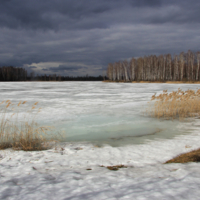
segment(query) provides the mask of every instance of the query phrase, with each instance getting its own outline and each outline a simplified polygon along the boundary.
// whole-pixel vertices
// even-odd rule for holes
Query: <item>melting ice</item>
[[[191,84],[166,84],[152,83],[148,84],[144,83],[114,83],[92,82],[9,82],[0,84],[0,91],[1,93],[0,100],[10,100],[14,103],[18,103],[20,100],[29,102],[23,109],[19,110],[19,119],[26,112],[28,107],[30,108],[33,103],[39,101],[38,107],[42,108],[41,112],[36,117],[36,121],[43,125],[53,125],[56,131],[64,131],[66,136],[66,141],[88,141],[99,144],[107,143],[114,146],[126,144],[136,144],[141,143],[149,139],[170,138],[178,134],[184,134],[189,132],[189,127],[185,126],[185,123],[176,120],[172,121],[165,121],[148,117],[143,115],[153,93],[159,93],[166,89],[170,92],[179,88],[183,90],[192,89],[197,89],[199,85]]]

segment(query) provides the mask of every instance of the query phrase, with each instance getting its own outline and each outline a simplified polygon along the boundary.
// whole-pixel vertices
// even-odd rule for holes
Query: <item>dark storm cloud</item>
[[[85,68],[86,67],[76,66],[70,66],[72,67],[68,66],[60,65],[57,67],[53,67],[49,68],[49,70],[55,72],[70,71],[77,71],[77,70]],[[44,68],[43,70],[45,70]]]
[[[34,66],[29,66],[30,69],[36,69],[38,67]]]
[[[134,6],[140,7],[143,6],[141,7],[152,6],[161,6],[162,1],[160,0],[137,0],[139,1],[134,0],[130,0],[131,5]]]
[[[154,21],[155,15],[149,16],[144,9],[144,13],[139,12],[139,16],[131,15],[138,18],[129,18],[131,11],[125,8],[132,7],[133,9],[139,9],[149,7],[159,9],[159,7],[167,5],[172,5],[179,6],[182,11],[186,11],[190,15],[189,19],[193,20],[194,19],[199,21],[195,14],[187,11],[188,6],[193,2],[197,5],[191,10],[194,12],[199,12],[199,3],[193,0],[187,3],[189,1],[176,1],[146,0],[129,0],[125,1],[119,0],[109,0],[111,1],[101,0],[102,1],[96,0],[79,1],[69,0],[43,0],[45,1],[37,0],[11,0],[7,1],[3,0],[5,1],[1,1],[0,12],[0,26],[15,29],[21,28],[30,29],[38,29],[47,30],[51,29],[55,30],[64,29],[82,29],[105,28],[114,23],[117,23],[118,17],[118,11],[123,10],[123,21],[124,23],[132,21],[136,22],[136,23],[141,21],[149,23],[149,21]],[[189,16],[184,17],[184,12],[182,13],[177,12],[177,16],[175,16],[174,22],[184,20]],[[170,13],[165,17],[161,16],[161,19],[157,16],[160,20],[166,23],[167,19],[172,22]],[[102,16],[105,12],[108,17],[106,21],[103,16]],[[132,11],[137,14],[137,10]],[[109,20],[109,12],[111,16]],[[116,21],[112,19],[116,17]],[[120,14],[118,18],[121,18]]]
[[[17,28],[40,29],[44,30],[49,29],[54,29],[56,30],[60,28],[71,28],[75,27],[79,20],[85,17],[93,17],[98,14],[100,14],[111,9],[111,7],[105,3],[100,3],[96,0],[87,0],[86,2],[82,1],[66,0],[43,0],[45,1],[37,0],[17,0],[19,1],[13,0],[5,1],[1,2],[0,11],[0,26],[7,27],[15,29]],[[94,26],[96,24],[90,24]],[[98,27],[98,22],[96,26]]]
[[[102,74],[108,63],[130,58],[152,54],[173,53],[178,53],[190,49],[194,51],[199,50],[200,30],[199,26],[200,20],[200,2],[193,0],[133,0],[86,0],[82,1],[66,0],[0,0],[0,66],[7,65],[22,66],[29,70],[33,70],[37,73],[71,73],[74,75],[88,74],[97,75]]]

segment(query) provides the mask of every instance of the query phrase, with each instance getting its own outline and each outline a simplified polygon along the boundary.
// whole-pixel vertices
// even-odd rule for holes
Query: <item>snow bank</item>
[[[0,151],[0,199],[7,199],[22,200],[33,199],[42,200],[46,199],[50,200],[79,199],[168,199],[199,199],[200,191],[199,192],[200,178],[200,163],[174,164],[164,164],[162,163],[181,153],[188,152],[200,147],[199,143],[200,139],[199,124],[198,120],[192,122],[194,128],[193,133],[189,135],[179,136],[173,139],[165,140],[148,141],[144,144],[119,147],[104,146],[100,148],[89,143],[62,143],[58,149],[54,149],[38,152],[34,152],[14,151],[10,149]],[[126,165],[128,168],[122,168],[117,171],[111,171],[102,166],[118,165],[120,164]]]

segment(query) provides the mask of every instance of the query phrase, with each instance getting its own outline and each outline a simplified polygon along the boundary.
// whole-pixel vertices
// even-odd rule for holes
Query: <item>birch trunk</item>
[[[192,51],[190,55],[192,57],[190,58],[191,64],[191,79],[193,82],[194,78],[194,55]]]
[[[184,58],[184,53],[182,53],[184,52],[180,53],[179,57],[180,65],[180,79],[182,82],[183,78],[184,66],[185,61]]]
[[[124,70],[125,81],[128,82],[129,80],[127,69],[128,65],[128,63],[129,62],[125,61],[122,63]]]
[[[113,81],[116,81],[117,74],[116,63],[114,63],[113,68]]]
[[[135,79],[135,60],[136,59],[132,58],[130,63],[131,75],[131,80],[134,81]]]
[[[200,59],[200,52],[197,52],[197,63],[196,76],[196,82],[199,78],[199,73]]]
[[[174,81],[177,81],[178,75],[178,58],[176,54],[174,57]]]

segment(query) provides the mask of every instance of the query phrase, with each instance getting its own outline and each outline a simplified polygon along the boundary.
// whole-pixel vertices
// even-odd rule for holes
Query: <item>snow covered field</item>
[[[155,92],[160,92],[165,89],[169,91],[175,90],[179,87],[184,90],[198,88],[198,85],[145,84],[128,84],[96,83],[92,82],[80,83],[66,82],[62,83],[0,83],[1,100],[9,99],[14,101],[25,100],[31,103],[38,101],[42,108],[42,113],[37,117],[41,123],[52,124],[58,129],[67,130],[67,142],[63,141],[58,149],[53,149],[37,152],[14,151],[10,149],[0,151],[0,199],[36,199],[40,200],[49,199],[63,200],[68,199],[163,199],[199,199],[200,193],[199,189],[200,183],[200,164],[196,163],[180,164],[162,164],[167,160],[179,154],[199,148],[200,134],[199,130],[200,124],[198,119],[187,123],[163,121],[142,116],[142,110]],[[128,166],[117,171],[108,170],[105,166],[117,165],[121,164]]]

